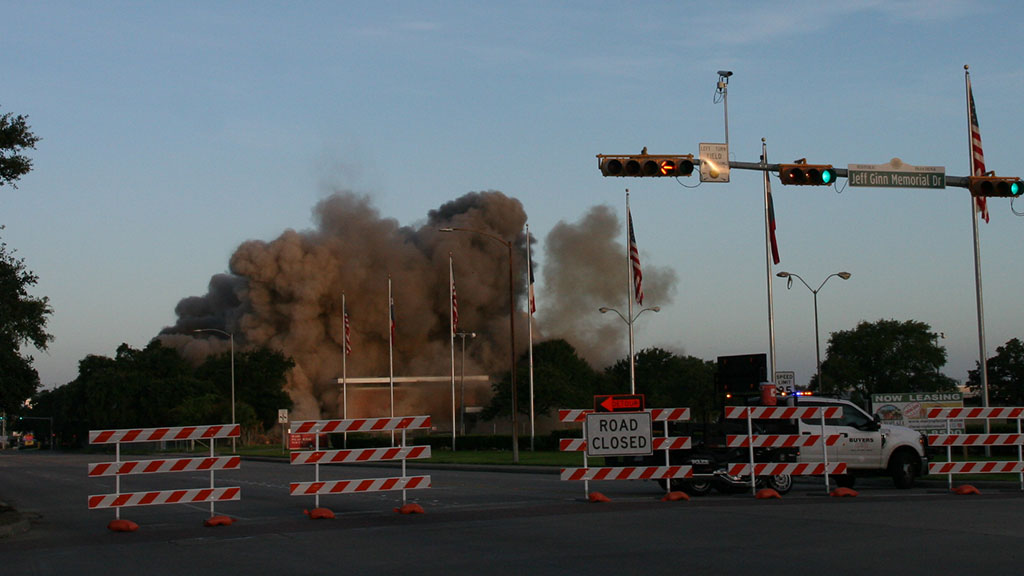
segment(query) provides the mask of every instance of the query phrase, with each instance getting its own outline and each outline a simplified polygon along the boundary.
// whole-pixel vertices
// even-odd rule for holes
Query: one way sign
[[[595,412],[636,412],[645,410],[644,395],[595,395],[594,400],[594,408]]]

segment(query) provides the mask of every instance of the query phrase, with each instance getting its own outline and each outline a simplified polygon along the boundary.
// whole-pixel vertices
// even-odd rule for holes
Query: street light
[[[235,371],[234,348],[234,343],[233,334],[219,329],[208,328],[192,330],[196,333],[208,332],[221,334],[228,337],[230,341],[231,361],[231,423],[233,427],[236,423],[235,386]],[[232,451],[237,453],[236,437],[232,436]]]
[[[462,352],[461,371],[460,394],[460,433],[465,437],[465,388],[464,384],[465,372],[465,354],[466,338],[476,338],[476,332],[459,332],[455,334],[462,339]]]
[[[517,415],[518,407],[517,399],[515,337],[515,304],[512,241],[503,239],[498,236],[488,232],[480,230],[455,227],[439,228],[439,232],[463,232],[479,234],[485,236],[506,246],[508,252],[509,270],[509,300],[510,322],[510,376],[512,403],[512,426],[513,462],[519,464],[518,434],[518,419]]]
[[[604,307],[599,308],[599,312],[603,314],[610,311],[615,313],[628,325],[629,333],[630,380],[630,393],[635,395],[635,362],[633,325],[637,318],[644,312],[649,310],[656,313],[661,311],[659,306],[655,306],[642,309],[634,315],[631,319],[627,319],[624,315],[614,308]]]
[[[851,273],[843,271],[831,274],[824,279],[817,289],[812,289],[799,275],[783,271],[779,271],[776,275],[781,278],[787,278],[787,289],[791,289],[793,277],[798,279],[812,292],[814,305],[816,359],[817,373],[819,390],[823,390],[823,384],[821,370],[819,328],[817,294],[831,277],[836,276],[844,280],[850,279]],[[774,373],[772,377],[774,381]]]

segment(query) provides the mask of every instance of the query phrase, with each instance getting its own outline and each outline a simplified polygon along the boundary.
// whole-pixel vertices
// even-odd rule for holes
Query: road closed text
[[[643,455],[652,453],[651,416],[649,412],[608,414],[600,413],[587,414],[587,452],[589,456]]]

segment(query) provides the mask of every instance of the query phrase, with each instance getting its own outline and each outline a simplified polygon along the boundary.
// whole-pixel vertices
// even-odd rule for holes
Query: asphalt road
[[[216,512],[237,519],[233,526],[203,527],[209,504],[122,508],[121,516],[141,525],[137,533],[113,533],[106,528],[113,510],[87,510],[87,495],[113,492],[113,478],[87,479],[87,463],[108,460],[103,456],[64,455],[41,452],[4,452],[0,454],[0,500],[11,504],[32,521],[30,530],[0,539],[0,570],[5,574],[146,574],[354,574],[605,574],[668,573],[701,574],[890,574],[1017,573],[1024,547],[1024,496],[1015,485],[987,485],[980,496],[952,496],[941,481],[924,488],[898,492],[882,479],[860,483],[857,498],[829,498],[820,480],[804,479],[781,500],[756,500],[748,493],[710,496],[681,502],[662,502],[663,491],[651,481],[593,482],[589,487],[610,497],[611,503],[587,503],[583,483],[562,482],[555,473],[415,469],[409,473],[431,475],[432,488],[407,492],[408,501],[421,504],[425,514],[401,515],[393,510],[402,504],[401,492],[321,496],[321,504],[337,513],[334,520],[310,520],[302,511],[314,507],[314,497],[289,497],[288,482],[313,480],[313,468],[244,460],[241,470],[218,473],[217,484],[242,486],[241,501],[216,504]],[[208,486],[208,473],[122,477],[123,492]],[[395,467],[321,467],[321,479],[366,478],[398,475]]]

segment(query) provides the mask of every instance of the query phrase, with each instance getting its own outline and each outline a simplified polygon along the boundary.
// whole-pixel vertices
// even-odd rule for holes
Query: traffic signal
[[[654,155],[643,154],[639,155],[598,155],[599,161],[599,168],[604,176],[627,177],[668,177],[689,176],[693,173],[694,167],[693,155]]]
[[[836,176],[834,168],[830,165],[811,165],[800,163],[796,164],[781,164],[779,168],[779,176],[782,184],[793,185],[830,185],[835,182]]]
[[[969,177],[969,189],[972,196],[993,197],[1016,197],[1021,195],[1022,190],[1020,177],[975,176]]]

